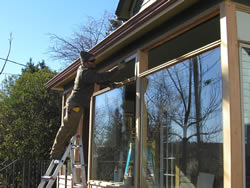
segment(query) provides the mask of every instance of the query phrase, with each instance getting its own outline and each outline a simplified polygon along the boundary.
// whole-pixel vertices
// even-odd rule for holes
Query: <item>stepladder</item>
[[[41,181],[39,185],[38,184],[38,188],[51,188],[55,182],[59,173],[60,170],[67,159],[68,158],[70,158],[71,164],[72,176],[72,180],[73,188],[85,188],[86,186],[86,175],[83,149],[82,138],[82,137],[78,135],[74,135],[71,139],[65,151],[65,152],[59,160],[52,160],[44,176],[41,177]],[[77,169],[79,169],[78,171],[81,175],[77,176]]]

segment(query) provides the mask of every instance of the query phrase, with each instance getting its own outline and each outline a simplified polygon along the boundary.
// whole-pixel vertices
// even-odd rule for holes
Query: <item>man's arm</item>
[[[111,81],[113,82],[115,81],[115,77],[119,74],[119,70],[123,69],[125,67],[125,63],[123,60],[122,62],[118,64],[119,65],[115,67],[111,70],[108,71],[110,72],[105,72],[99,73],[94,70],[92,70],[90,69],[85,72],[83,76],[84,82],[93,83],[100,83],[100,84]]]
[[[84,72],[83,77],[84,82],[91,83],[104,83],[108,81],[115,79],[113,78],[120,72],[117,70],[115,70],[111,72],[107,72],[99,73],[94,70],[86,70],[88,71]]]

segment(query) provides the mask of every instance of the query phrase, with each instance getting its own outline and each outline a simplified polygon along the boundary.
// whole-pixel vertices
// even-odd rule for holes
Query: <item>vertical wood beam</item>
[[[140,164],[140,160],[141,152],[140,148],[141,144],[141,115],[140,117],[141,111],[140,107],[141,99],[141,80],[138,76],[139,73],[140,59],[136,58],[136,79],[136,112],[135,116],[136,124],[136,140],[135,145],[136,143],[135,149],[136,147],[135,156],[136,154],[135,159],[135,187],[140,187],[140,170],[141,172]]]
[[[94,103],[94,98],[92,95],[90,103],[89,120],[89,141],[88,146],[89,144],[88,149],[88,162],[87,169],[88,167],[87,172],[87,180],[88,188],[93,187],[88,184],[90,181],[92,177],[91,178],[92,170],[92,156],[93,158],[92,153],[92,142],[93,126],[93,121],[94,105],[93,107]]]
[[[93,165],[92,167],[92,141],[93,135],[92,137],[93,131],[93,126],[94,110],[95,100],[93,96],[92,95],[90,102],[90,106],[89,113],[86,113],[86,115],[89,115],[89,121],[87,125],[85,126],[88,126],[88,131],[89,135],[88,136],[88,156],[87,163],[88,161],[87,168],[87,180],[88,188],[92,187],[89,183],[92,177],[91,176],[92,172],[92,168],[97,168]],[[94,87],[94,92],[97,92],[100,88],[101,87],[97,84],[95,84]]]
[[[140,62],[139,67],[140,67],[139,69],[139,73],[141,73],[147,70],[148,70],[148,53],[147,51],[143,51],[139,50],[138,52],[139,56],[139,64]]]
[[[224,173],[224,188],[238,188],[243,187],[243,157],[242,134],[241,103],[240,96],[241,98],[240,89],[240,77],[239,56],[237,36],[236,17],[236,11],[235,4],[230,1],[226,1],[220,5],[220,16],[221,38],[221,59],[222,73],[223,95],[223,99],[222,103],[223,109],[223,151]]]
[[[140,152],[140,157],[138,162],[140,165],[140,174],[138,174],[138,177],[140,177],[139,182],[140,183],[138,187],[146,187],[146,183],[145,180],[146,174],[145,172],[146,166],[147,138],[147,110],[144,99],[144,95],[146,90],[147,84],[146,82],[145,84],[145,79],[140,77],[136,79],[139,81],[140,95],[140,103],[137,104],[140,109],[140,128],[139,133],[140,131],[140,144],[139,149],[141,153]],[[138,52],[139,62],[139,74],[147,70],[148,68],[148,52],[143,51],[139,50]]]
[[[142,110],[141,112],[142,95],[145,93],[142,93],[141,88],[142,88],[141,84],[142,82],[140,77],[139,76],[140,73],[146,70],[147,70],[148,65],[148,57],[146,52],[139,50],[137,51],[136,66],[136,146],[137,150],[136,155],[136,164],[135,168],[136,170],[135,179],[136,177],[135,183],[135,187],[142,187],[140,186],[141,182],[141,176],[142,164],[141,157],[143,154],[143,152],[141,146],[142,140],[144,140],[144,135],[141,134],[142,126],[141,116]]]

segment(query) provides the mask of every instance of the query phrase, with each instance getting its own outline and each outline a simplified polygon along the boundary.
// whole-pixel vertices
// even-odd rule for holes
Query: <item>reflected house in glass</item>
[[[88,187],[99,188],[99,187],[168,188],[250,188],[250,141],[250,37],[250,0],[212,0],[208,1],[194,0],[120,0],[116,12],[117,18],[123,20],[123,24],[89,51],[96,56],[98,71],[105,72],[123,60],[127,63],[119,76],[120,81],[118,86],[114,88],[96,84],[91,101],[90,109],[86,109],[85,115],[79,125],[78,133],[83,136],[85,151],[85,159],[88,164],[87,175]],[[68,67],[46,83],[46,87],[55,90],[62,90],[64,94],[64,103],[72,87],[77,68],[81,64],[78,59]]]

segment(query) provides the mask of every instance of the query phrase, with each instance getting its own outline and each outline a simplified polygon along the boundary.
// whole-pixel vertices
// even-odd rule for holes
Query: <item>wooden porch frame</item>
[[[249,10],[238,4],[231,1],[226,1],[220,4],[220,18],[221,40],[215,42],[199,49],[189,53],[177,59],[168,62],[155,68],[148,70],[147,65],[147,51],[152,48],[161,44],[160,42],[152,44],[142,50],[138,50],[139,66],[139,73],[138,79],[152,73],[171,65],[218,46],[221,45],[221,62],[222,72],[223,94],[223,99],[222,103],[223,109],[223,162],[224,169],[223,171],[224,181],[224,188],[237,188],[244,187],[244,180],[243,155],[242,114],[241,103],[240,80],[239,51],[239,42],[237,38],[236,15],[236,10],[239,9]],[[140,103],[140,93],[141,85],[140,80],[138,80],[136,90],[139,99],[135,101],[138,109],[136,111],[140,113],[141,104]],[[137,118],[136,123],[138,126],[137,135],[139,141],[142,135],[141,130],[140,123],[142,116],[136,113]],[[90,131],[89,136],[91,142],[92,139],[93,110],[93,108],[90,109]],[[89,157],[88,174],[91,175],[91,150],[89,150]],[[140,179],[135,182],[136,187],[140,185]],[[141,170],[137,170],[137,178],[140,178],[140,171]],[[218,13],[215,11],[211,14],[214,16]],[[140,169],[140,161],[138,161],[137,166]],[[93,145],[89,141],[89,149]],[[137,161],[141,155],[137,155],[136,157]],[[169,34],[165,39],[169,41]],[[91,108],[93,104],[93,98],[92,96]],[[101,94],[101,90],[100,93],[96,93],[95,95]],[[89,175],[88,177],[88,183],[90,180]],[[191,23],[189,29],[193,26]],[[141,143],[138,141],[140,147]],[[203,18],[201,22],[202,24]]]
[[[236,15],[236,4],[230,1],[226,1],[220,4],[220,15],[221,37],[221,60],[222,72],[223,94],[223,99],[222,103],[223,109],[223,153],[224,175],[224,188],[238,188],[243,187],[243,161],[242,126],[241,99],[240,84],[239,50],[239,46],[237,38]]]

